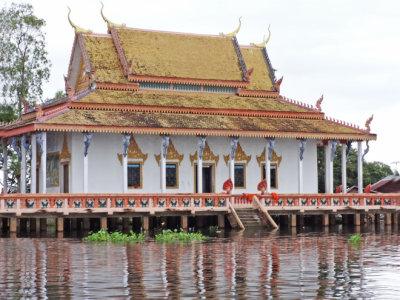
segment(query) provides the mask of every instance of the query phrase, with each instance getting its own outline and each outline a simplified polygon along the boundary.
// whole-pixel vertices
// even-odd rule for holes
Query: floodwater
[[[270,299],[356,299],[400,299],[400,241],[398,229],[381,226],[361,228],[363,235],[359,246],[351,246],[347,241],[350,235],[354,233],[355,227],[343,228],[339,226],[326,229],[310,228],[282,231],[268,232],[264,229],[222,232],[217,236],[203,242],[162,244],[151,238],[141,244],[127,245],[103,245],[82,243],[80,238],[34,237],[0,237],[0,299],[108,299],[112,298],[121,299]]]

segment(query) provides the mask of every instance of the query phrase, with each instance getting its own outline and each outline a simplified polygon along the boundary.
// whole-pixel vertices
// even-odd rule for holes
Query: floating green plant
[[[155,237],[157,242],[164,242],[181,241],[188,242],[192,241],[199,240],[207,239],[208,237],[200,233],[189,233],[182,230],[182,228],[179,232],[176,228],[174,231],[167,229],[169,230],[163,230],[161,234],[157,234]]]
[[[360,239],[362,236],[362,234],[360,233],[358,233],[353,235],[348,239],[348,243],[354,245],[358,246],[360,243]]]
[[[129,233],[130,234],[125,234],[118,232],[109,233],[107,229],[100,229],[98,232],[89,234],[89,236],[84,238],[83,239],[84,242],[104,242],[119,243],[138,242],[143,241],[144,237],[143,233],[136,234],[131,229]]]

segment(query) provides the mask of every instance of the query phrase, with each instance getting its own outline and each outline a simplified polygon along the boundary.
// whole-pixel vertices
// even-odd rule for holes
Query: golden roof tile
[[[160,76],[186,78],[223,80],[242,81],[242,70],[239,64],[239,60],[231,38],[212,36],[151,31],[132,29],[117,28],[116,30],[127,61],[132,61],[132,68],[137,75]]]

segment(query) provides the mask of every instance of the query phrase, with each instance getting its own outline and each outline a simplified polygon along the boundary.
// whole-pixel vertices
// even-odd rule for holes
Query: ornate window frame
[[[129,181],[128,184],[128,189],[142,189],[143,187],[143,161],[134,160],[130,160],[129,162],[128,160],[127,167],[129,171],[129,165],[131,165],[135,164],[139,165],[140,171],[139,169],[140,175],[140,185],[138,186],[129,186]],[[129,175],[128,176],[129,178]]]

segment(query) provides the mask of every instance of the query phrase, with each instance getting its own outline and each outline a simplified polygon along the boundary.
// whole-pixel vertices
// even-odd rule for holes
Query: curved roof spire
[[[270,39],[271,35],[270,26],[269,24],[268,29],[269,34],[267,38],[265,40],[265,36],[264,34],[264,38],[263,42],[255,44],[256,43],[251,43],[251,45],[256,47],[263,48],[264,48]]]
[[[242,16],[240,17],[239,18],[239,24],[236,30],[228,34],[225,34],[221,32],[220,35],[220,36],[229,37],[235,37],[238,33],[241,27],[241,20]]]
[[[101,6],[101,15],[103,19],[107,24],[108,29],[112,28],[113,27],[126,27],[126,24],[119,24],[113,23],[104,16],[103,11],[104,5],[101,1],[102,8]]]
[[[72,10],[68,7],[67,7],[69,11],[68,14],[68,20],[71,26],[74,28],[76,34],[77,33],[92,33],[92,31],[91,30],[87,30],[80,27],[79,27],[72,22],[70,17],[71,11]]]

